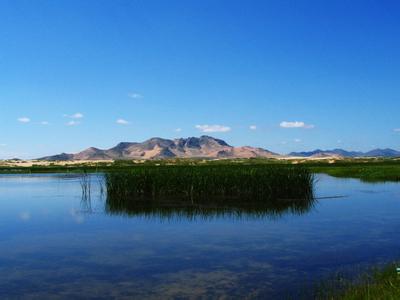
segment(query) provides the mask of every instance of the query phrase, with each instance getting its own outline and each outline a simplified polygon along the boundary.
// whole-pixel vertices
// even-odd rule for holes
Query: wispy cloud
[[[67,126],[75,126],[80,124],[82,122],[78,121],[84,118],[84,115],[82,113],[78,112],[71,115],[65,114],[63,116],[71,119],[73,119],[66,123]]]
[[[298,138],[294,139],[295,144],[296,143],[298,143],[302,142],[302,140]]]
[[[202,132],[208,133],[221,132],[227,132],[231,131],[231,128],[227,126],[219,125],[210,125],[204,124],[206,125],[196,125],[195,128],[196,128]]]
[[[68,122],[65,124],[68,126],[75,126],[80,124],[80,122],[78,121],[72,120]]]
[[[30,118],[26,117],[19,117],[17,120],[18,122],[23,123],[28,123],[32,120]]]
[[[116,123],[122,125],[126,125],[130,124],[130,122],[124,119],[118,119],[117,118]]]
[[[42,121],[41,120],[40,125],[45,125],[43,126],[48,125],[49,125],[49,122],[47,121]]]
[[[0,147],[6,147],[7,145],[8,144],[2,143],[0,143]]]
[[[177,132],[181,132],[182,130],[182,128],[177,128],[173,131]]]
[[[250,125],[249,128],[251,130],[257,130],[257,126],[255,125]]]
[[[311,129],[315,127],[316,126],[309,124],[304,123],[306,122],[298,121],[283,121],[280,123],[280,127],[283,128],[298,128]]]
[[[394,132],[399,132],[400,134],[400,128],[396,128],[395,127]]]
[[[67,118],[76,119],[81,119],[85,116],[82,113],[78,112],[71,115],[65,114],[63,116]]]
[[[133,92],[131,93],[130,94],[129,92],[128,97],[134,99],[139,99],[143,98],[143,95],[139,93]]]
[[[75,119],[81,119],[85,116],[81,113],[78,112],[74,114],[68,117]]]

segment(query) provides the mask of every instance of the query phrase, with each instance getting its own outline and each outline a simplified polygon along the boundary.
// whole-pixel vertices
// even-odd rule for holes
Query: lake
[[[92,175],[90,197],[82,198],[80,177],[60,173],[41,175],[0,175],[0,298],[97,298],[139,298],[220,298],[276,298],[310,296],[316,284],[339,273],[352,274],[372,265],[378,265],[398,259],[400,255],[400,184],[390,183],[370,184],[351,179],[339,179],[319,174],[315,189],[317,200],[311,208],[301,213],[288,210],[279,214],[225,213],[205,214],[144,213],[110,212],[105,195],[101,192],[98,175]]]

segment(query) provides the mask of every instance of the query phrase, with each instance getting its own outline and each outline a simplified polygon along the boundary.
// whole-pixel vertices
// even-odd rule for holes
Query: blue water
[[[338,272],[349,272],[400,258],[400,185],[395,183],[369,184],[351,179],[338,179],[321,175],[316,186],[317,198],[321,198],[311,210],[301,215],[288,213],[281,216],[251,217],[220,216],[201,218],[111,215],[105,211],[105,200],[94,176],[90,201],[82,198],[79,178],[65,175],[0,175],[0,298],[85,298],[138,298],[212,298],[282,298],[310,293],[317,282]]]

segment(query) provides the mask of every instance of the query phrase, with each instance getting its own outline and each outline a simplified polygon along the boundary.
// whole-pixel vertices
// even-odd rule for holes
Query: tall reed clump
[[[222,204],[233,203],[259,203],[278,202],[282,203],[293,201],[307,201],[313,198],[313,190],[314,176],[308,169],[297,166],[235,165],[220,165],[218,166],[139,166],[123,172],[109,172],[105,174],[105,182],[108,198],[116,204],[120,201],[134,203],[157,202],[174,199],[179,199],[188,204],[209,203],[218,203]]]

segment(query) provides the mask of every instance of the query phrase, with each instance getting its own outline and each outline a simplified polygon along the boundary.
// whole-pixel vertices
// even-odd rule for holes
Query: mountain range
[[[370,157],[400,157],[400,152],[392,149],[377,149],[367,152],[347,151],[342,149],[326,150],[318,150],[307,152],[293,152],[285,156],[270,151],[262,148],[258,148],[249,146],[235,147],[228,144],[223,140],[208,136],[194,137],[174,139],[152,138],[141,143],[131,142],[123,142],[109,149],[100,149],[91,147],[81,152],[74,154],[61,153],[61,154],[39,158],[39,160],[54,161],[87,160],[113,160],[136,159],[155,159],[178,158],[260,158],[278,158],[293,157],[316,158],[332,157],[341,158]]]
[[[400,151],[395,150],[386,148],[387,149],[375,149],[367,152],[353,151],[348,151],[341,149],[326,150],[322,150],[318,149],[313,151],[307,152],[293,152],[289,154],[289,156],[296,157],[312,157],[316,158],[321,157],[342,157],[346,158],[367,157],[384,157],[388,158],[395,157],[400,157]]]
[[[159,138],[152,138],[141,143],[129,142],[122,142],[112,148],[104,150],[92,147],[75,154],[62,153],[57,155],[40,158],[40,160],[56,161],[65,160],[111,160],[134,159],[154,159],[177,158],[242,158],[261,157],[268,158],[279,157],[279,155],[264,149],[249,146],[239,147],[234,147],[229,145],[225,141],[208,136],[202,136],[198,138],[194,137],[174,139],[174,140]]]

